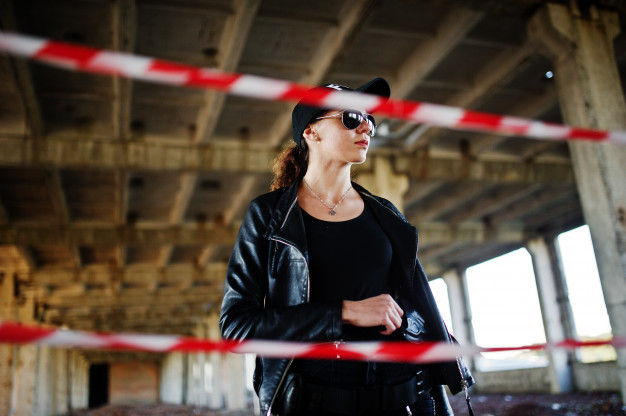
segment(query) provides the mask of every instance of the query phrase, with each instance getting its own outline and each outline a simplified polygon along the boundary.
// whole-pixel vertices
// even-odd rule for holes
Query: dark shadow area
[[[109,401],[109,365],[105,363],[106,364],[92,364],[89,369],[89,386],[88,407],[92,409],[106,405]]]

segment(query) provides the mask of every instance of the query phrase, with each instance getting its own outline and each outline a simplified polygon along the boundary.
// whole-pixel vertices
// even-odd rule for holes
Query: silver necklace
[[[316,198],[330,210],[328,213],[332,216],[336,215],[336,213],[335,209],[346,197],[349,192],[352,188],[352,186],[350,186],[347,190],[342,196],[340,200],[333,206],[331,206],[318,196],[309,185],[306,180],[303,179],[303,181],[306,186],[311,193]]]

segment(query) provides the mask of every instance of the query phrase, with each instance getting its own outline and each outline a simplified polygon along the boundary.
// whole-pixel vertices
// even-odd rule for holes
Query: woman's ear
[[[303,136],[306,141],[319,141],[319,136],[315,130],[313,129],[311,125],[307,125],[307,126],[303,132]]]

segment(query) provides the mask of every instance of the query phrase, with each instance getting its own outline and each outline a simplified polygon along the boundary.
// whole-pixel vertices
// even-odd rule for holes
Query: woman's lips
[[[362,141],[358,141],[354,144],[356,144],[362,147],[367,148],[369,145],[369,141],[365,140],[360,140]]]

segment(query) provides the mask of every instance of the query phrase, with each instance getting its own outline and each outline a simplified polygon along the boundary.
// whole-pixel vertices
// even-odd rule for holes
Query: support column
[[[244,364],[245,358],[243,354],[235,354],[231,353],[225,357],[226,365],[226,410],[243,410],[247,408],[246,399],[245,365]]]
[[[13,396],[13,409],[17,415],[31,415],[35,409],[34,406],[34,393],[36,385],[37,351],[37,346],[32,344],[25,344],[17,347],[16,366],[13,381],[12,398]],[[17,309],[18,321],[24,324],[29,325],[35,324],[34,312],[35,306],[34,297],[30,292],[21,296]]]
[[[528,242],[527,247],[531,255],[538,291],[547,342],[557,342],[569,337],[565,328],[571,327],[571,316],[563,316],[560,306],[563,302],[567,302],[567,298],[563,299],[560,293],[566,293],[562,275],[555,272],[561,268],[553,264],[548,244],[543,238],[537,238]],[[558,393],[571,392],[573,388],[572,371],[570,365],[571,354],[561,350],[554,350],[549,353],[550,363],[550,381],[552,393]]]
[[[208,360],[211,368],[210,387],[210,393],[208,399],[208,406],[213,409],[220,409],[224,408],[224,395],[221,369],[222,365],[221,365],[224,355],[219,353],[210,353],[208,356]],[[207,319],[208,333],[209,339],[216,340],[221,338],[219,327],[219,317],[217,313],[212,312]]]
[[[561,4],[547,4],[530,20],[528,30],[529,36],[553,62],[556,86],[564,122],[571,125],[614,130],[626,129],[626,106],[618,73],[612,42],[619,32],[618,14],[591,7],[581,10],[577,5],[583,3],[572,1],[569,7]],[[626,337],[626,269],[626,181],[624,181],[626,161],[626,146],[582,142],[570,144],[570,150],[585,219],[590,229],[606,304],[614,336]],[[622,349],[617,351],[622,397],[626,397],[626,350]]]
[[[464,344],[471,343],[471,333],[467,294],[465,290],[461,276],[457,270],[451,270],[441,275],[447,286],[452,323],[454,330],[454,336],[460,344]]]
[[[54,377],[54,391],[52,395],[53,410],[52,414],[63,414],[69,412],[68,401],[70,393],[68,386],[69,384],[68,380],[69,376],[68,371],[69,367],[67,363],[69,354],[67,349],[55,348],[54,353],[53,371]]]
[[[188,361],[189,365],[187,389],[187,404],[190,404],[198,406],[206,406],[208,403],[208,398],[206,388],[206,375],[205,373],[206,353],[196,353],[194,354],[188,354]],[[204,322],[199,322],[193,332],[194,337],[205,338],[207,337],[208,329]]]
[[[161,402],[175,404],[183,404],[183,390],[185,383],[183,379],[185,372],[183,368],[185,364],[183,353],[175,352],[177,353],[170,353],[161,361],[159,386],[160,395],[159,399]]]
[[[16,351],[17,347],[11,344],[0,344],[0,414],[7,415],[11,415],[12,398],[13,378],[15,367]],[[12,320],[16,320],[16,301],[14,295],[15,291],[13,271],[5,270],[0,271],[0,319]]]
[[[391,202],[402,212],[404,207],[404,196],[408,189],[409,185],[408,177],[404,175],[395,174],[389,157],[377,156],[373,160],[373,173],[363,173],[358,176],[358,183],[375,195],[380,196],[387,199]]]

